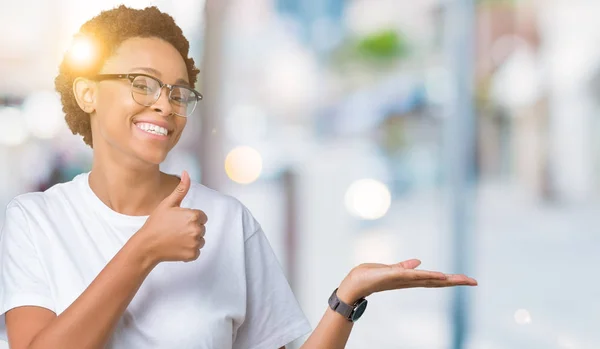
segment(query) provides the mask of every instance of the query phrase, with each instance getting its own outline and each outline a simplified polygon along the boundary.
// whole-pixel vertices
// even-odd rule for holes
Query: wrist
[[[353,323],[360,319],[367,307],[368,301],[362,297],[359,296],[350,289],[345,287],[336,289],[330,297],[328,302],[330,309],[343,316],[347,320]]]
[[[349,305],[355,304],[360,299],[364,298],[350,283],[344,280],[340,285],[336,293],[339,300]]]
[[[133,262],[142,267],[142,269],[149,272],[151,270],[160,262],[153,251],[152,245],[148,243],[143,239],[136,234],[125,244],[124,249]]]

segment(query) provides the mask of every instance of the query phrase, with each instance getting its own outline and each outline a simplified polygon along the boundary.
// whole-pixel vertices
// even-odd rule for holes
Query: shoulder
[[[77,187],[77,183],[80,178],[77,175],[73,180],[55,185],[42,192],[30,192],[18,195],[11,200],[6,207],[7,213],[18,210],[24,213],[48,209],[49,207],[56,206],[60,202],[66,200],[74,194],[78,192]]]
[[[246,207],[236,198],[207,187],[197,182],[192,182],[189,192],[184,201],[184,205],[186,202],[190,208],[199,208],[198,205],[205,207],[209,206],[218,208],[222,210],[234,211],[238,210],[242,210]]]
[[[190,208],[200,209],[206,212],[210,221],[222,221],[230,226],[235,225],[241,225],[240,228],[244,231],[246,238],[261,227],[251,212],[240,200],[230,195],[225,194],[196,182],[192,182],[188,195],[184,201],[184,205]]]

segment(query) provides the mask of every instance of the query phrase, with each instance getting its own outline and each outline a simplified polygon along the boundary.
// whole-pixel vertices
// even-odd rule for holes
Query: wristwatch
[[[352,322],[356,322],[363,314],[366,309],[368,301],[364,298],[360,299],[353,304],[354,305],[349,305],[341,301],[337,296],[337,287],[333,292],[329,299],[328,303],[331,309],[345,317],[348,321]]]

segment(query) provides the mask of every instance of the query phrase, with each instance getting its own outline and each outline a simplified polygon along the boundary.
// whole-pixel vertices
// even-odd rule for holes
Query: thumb
[[[396,264],[398,265],[405,269],[414,269],[420,265],[421,263],[421,261],[417,259],[410,259]]]
[[[177,187],[174,190],[163,202],[167,207],[177,207],[181,205],[181,203],[187,194],[189,190],[190,186],[190,179],[189,174],[184,170],[181,176],[181,180]]]

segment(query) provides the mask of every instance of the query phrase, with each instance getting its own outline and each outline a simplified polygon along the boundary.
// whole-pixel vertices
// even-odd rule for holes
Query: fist
[[[205,244],[204,236],[206,231],[205,225],[207,221],[207,216],[203,211],[195,209],[180,208],[181,203],[187,194],[191,185],[189,175],[184,170],[179,184],[172,193],[159,204],[149,217],[142,228],[136,233],[148,250],[153,261],[157,263],[168,261],[182,261],[187,262],[195,260],[199,257],[200,251]]]

